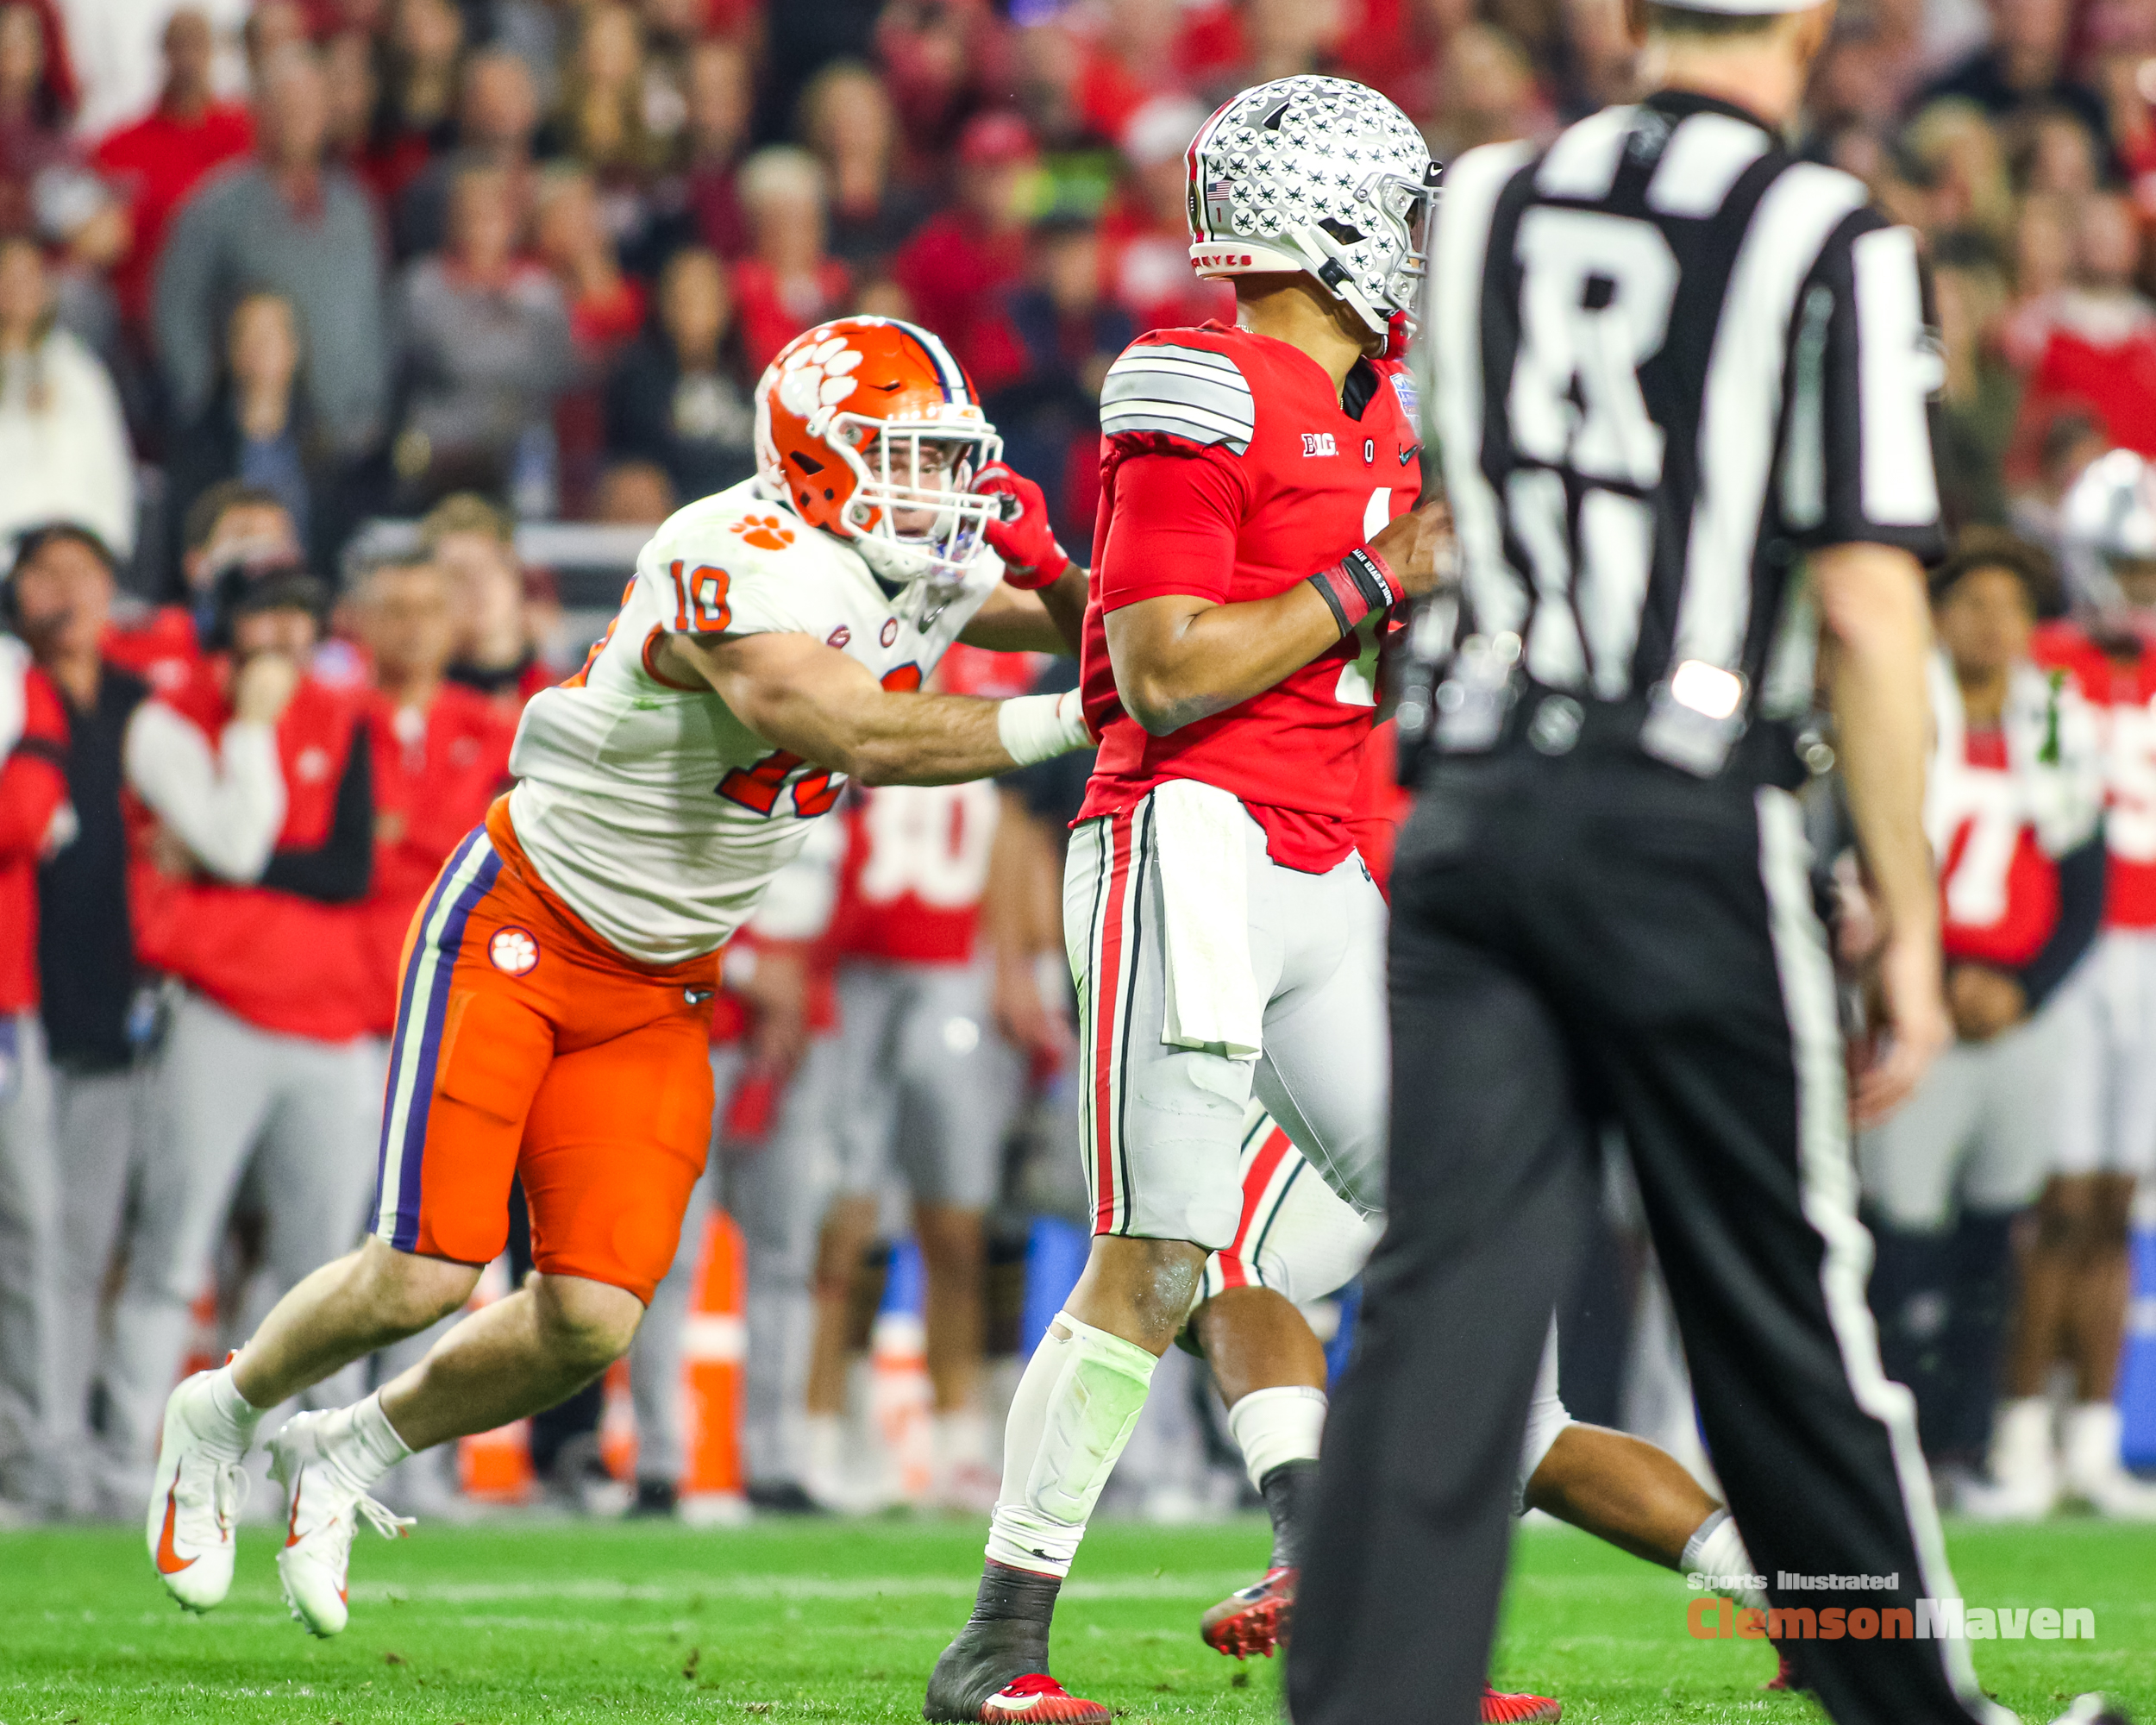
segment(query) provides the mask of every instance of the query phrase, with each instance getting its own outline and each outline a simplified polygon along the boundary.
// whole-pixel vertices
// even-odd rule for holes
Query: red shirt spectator
[[[752,254],[735,265],[732,279],[744,353],[751,375],[759,374],[792,336],[844,309],[851,286],[850,272],[825,253],[827,204],[823,167],[805,150],[780,146],[760,150],[743,165],[737,185],[751,235]]]
[[[54,848],[70,816],[63,764],[67,741],[67,719],[58,693],[43,673],[28,666],[26,655],[12,641],[0,645],[0,1016],[30,1011],[39,1004],[37,946],[37,869]]]
[[[1194,101],[1168,96],[1149,103],[1134,115],[1122,135],[1123,152],[1132,172],[1104,211],[1100,227],[1109,293],[1131,317],[1138,331],[1198,325],[1210,319],[1233,322],[1233,292],[1225,282],[1203,280],[1191,269],[1185,200],[1185,152],[1207,115]]]
[[[431,561],[378,568],[367,577],[358,595],[361,633],[374,662],[376,688],[368,712],[376,815],[373,877],[364,906],[371,1032],[386,1036],[395,1026],[397,975],[406,928],[442,865],[461,838],[485,819],[490,802],[507,784],[509,752],[517,722],[485,695],[443,679],[458,635],[454,589],[447,572]]]
[[[2088,199],[2081,212],[2076,260],[2077,285],[2022,312],[2021,337],[2035,348],[2036,358],[2024,393],[2017,440],[2026,447],[2038,440],[2033,429],[2048,420],[2065,403],[2084,405],[2100,417],[2113,442],[2156,456],[2156,306],[2133,288],[2140,253],[2140,235],[2132,204],[2122,196],[2103,195]],[[2032,314],[2044,312],[2041,324]]]
[[[66,129],[78,104],[78,93],[68,59],[62,22],[52,0],[9,0],[0,7],[0,232],[18,233],[31,229],[30,184],[42,169],[63,162],[68,155]]]
[[[958,203],[925,223],[895,258],[892,274],[911,299],[919,322],[943,337],[962,363],[972,368],[978,359],[993,359],[989,347],[1001,292],[1021,278],[1025,265],[1025,238],[1037,162],[1031,139],[1022,120],[1009,113],[993,112],[977,116],[965,129],[959,144]]]
[[[176,12],[164,32],[166,78],[158,106],[143,119],[110,133],[93,151],[93,164],[128,198],[134,233],[130,249],[112,273],[112,285],[124,317],[136,324],[147,319],[156,261],[169,221],[191,190],[211,169],[254,148],[254,123],[244,105],[213,101],[210,80],[214,45],[207,19],[195,10]]]
[[[359,907],[372,871],[370,739],[360,702],[303,674],[280,706],[254,660],[272,654],[303,662],[312,649],[313,621],[304,576],[264,576],[248,601],[261,608],[233,622],[235,653],[204,660],[187,685],[141,705],[130,722],[124,751],[134,850],[128,897],[140,957],[259,1029],[329,1042],[347,1041],[366,1031]]]
[[[682,131],[682,196],[704,245],[730,260],[741,257],[749,247],[749,230],[736,188],[736,164],[753,108],[751,70],[747,53],[739,42],[722,37],[700,40],[688,54],[683,92],[686,111]]]
[[[453,138],[459,66],[465,34],[463,11],[453,0],[399,0],[392,8],[385,45],[384,89],[375,126],[355,166],[384,209],[390,209]]]

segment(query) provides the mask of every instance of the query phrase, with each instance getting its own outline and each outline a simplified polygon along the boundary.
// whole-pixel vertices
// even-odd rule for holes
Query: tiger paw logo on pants
[[[497,969],[513,977],[524,975],[535,968],[541,955],[535,937],[521,927],[507,926],[496,932],[489,941],[488,957]]]

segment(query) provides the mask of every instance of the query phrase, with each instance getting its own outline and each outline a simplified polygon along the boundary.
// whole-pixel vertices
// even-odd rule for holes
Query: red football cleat
[[[1258,1583],[1240,1590],[1206,1611],[1201,1620],[1201,1636],[1206,1644],[1221,1653],[1242,1659],[1257,1656],[1271,1657],[1278,1647],[1287,1645],[1299,1571],[1292,1567],[1271,1568]]]
[[[1562,1704],[1555,1699],[1524,1693],[1500,1693],[1486,1684],[1482,1697],[1480,1716],[1482,1725],[1545,1725],[1562,1719]]]
[[[1045,1673],[1031,1673],[1019,1677],[991,1697],[981,1706],[980,1718],[988,1725],[1005,1721],[1051,1722],[1051,1725],[1112,1725],[1112,1714],[1101,1704],[1069,1695],[1056,1680]]]

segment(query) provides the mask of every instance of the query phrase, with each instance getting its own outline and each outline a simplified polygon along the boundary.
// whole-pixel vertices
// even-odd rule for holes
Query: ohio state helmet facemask
[[[2114,567],[2116,561],[2156,562],[2156,467],[2134,450],[2117,448],[2092,461],[2069,489],[2059,509],[2062,560],[2071,603],[2115,627],[2132,627],[2143,633],[2156,633],[2156,609],[2133,605],[2120,586]]]
[[[1355,312],[1375,336],[1384,336],[1395,314],[1413,317],[1424,268],[1426,240],[1439,171],[1416,127],[1397,106],[1376,91],[1351,80],[1299,74],[1257,86],[1229,100],[1200,129],[1187,154],[1190,259],[1197,273],[1206,278],[1282,271],[1307,273]]]

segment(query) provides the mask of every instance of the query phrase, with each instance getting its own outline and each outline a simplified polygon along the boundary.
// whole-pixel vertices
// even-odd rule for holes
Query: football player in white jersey
[[[368,1488],[404,1455],[551,1406],[624,1352],[674,1252],[683,1212],[704,1162],[713,1101],[707,1030],[720,950],[850,776],[872,783],[946,783],[994,775],[1087,743],[1076,694],[993,701],[919,693],[922,681],[956,637],[1005,649],[1074,650],[1086,593],[1082,574],[1022,561],[1043,537],[1036,491],[999,466],[1000,444],[963,372],[934,336],[900,322],[865,317],[824,324],[791,342],[757,385],[757,479],[679,511],[645,546],[616,621],[577,675],[527,706],[511,762],[519,783],[453,854],[408,934],[385,1113],[376,1224],[362,1246],[295,1287],[227,1365],[185,1381],[168,1402],[147,1533],[154,1565],[182,1605],[205,1611],[229,1590],[241,1463],[262,1413],[338,1368],[456,1311],[505,1240],[509,1182],[520,1176],[530,1209],[536,1272],[518,1292],[457,1324],[420,1364],[354,1407],[294,1418],[272,1438],[273,1471],[288,1493],[279,1577],[295,1617],[318,1635],[345,1627],[345,1578],[355,1522],[396,1529]]]

